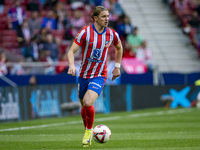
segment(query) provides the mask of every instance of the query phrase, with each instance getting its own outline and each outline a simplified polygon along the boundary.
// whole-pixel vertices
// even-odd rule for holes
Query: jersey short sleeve
[[[113,45],[117,45],[120,41],[119,34],[115,31],[113,31],[114,33]]]
[[[78,34],[77,34],[75,39],[74,42],[80,46],[81,46],[84,41],[86,40],[86,29],[84,28],[81,30],[80,30]]]

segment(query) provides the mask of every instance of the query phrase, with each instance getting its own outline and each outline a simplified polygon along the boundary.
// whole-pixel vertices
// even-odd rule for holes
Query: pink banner
[[[142,61],[134,58],[123,58],[122,61],[122,66],[124,69],[126,73],[131,74],[140,74],[145,73],[147,72],[147,68],[146,64]]]

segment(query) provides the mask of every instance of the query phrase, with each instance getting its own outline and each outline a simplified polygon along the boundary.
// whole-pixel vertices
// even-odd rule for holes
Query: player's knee
[[[92,103],[87,99],[83,99],[83,106],[84,106],[88,107],[92,105]]]

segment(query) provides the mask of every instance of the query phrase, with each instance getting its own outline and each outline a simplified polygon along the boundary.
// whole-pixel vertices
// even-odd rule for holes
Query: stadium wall
[[[61,109],[61,105],[65,103],[66,104],[76,103],[79,102],[77,91],[77,84],[56,84],[52,85],[23,86],[12,88],[14,87],[0,87],[0,122],[15,121],[20,121],[41,118],[57,117],[73,115],[79,113],[80,113],[80,108],[72,109]],[[163,107],[166,105],[166,101],[161,101],[161,96],[164,94],[169,94],[171,89],[181,92],[184,88],[189,87],[189,91],[186,96],[191,103],[195,99],[198,92],[200,88],[195,86],[181,85],[169,85],[161,86],[143,85],[123,84],[118,86],[114,85],[106,85],[98,99],[94,105],[97,113],[107,113],[119,111],[131,111],[136,109],[140,109],[156,107]]]

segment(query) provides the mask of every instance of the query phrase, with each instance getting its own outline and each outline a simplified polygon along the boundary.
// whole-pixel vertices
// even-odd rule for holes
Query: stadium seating
[[[180,25],[182,29],[184,29],[191,19],[192,13],[194,11],[196,11],[197,5],[197,4],[192,1],[183,0],[183,3],[187,3],[187,7],[188,9],[181,10],[181,11],[176,8],[176,2],[179,0],[174,0],[171,4],[171,8],[172,8],[171,10],[173,13],[177,18],[180,22]],[[193,28],[192,27],[188,34],[188,36],[190,39],[192,45],[194,46],[197,51],[199,58],[200,56],[200,50],[198,45],[199,45],[197,40],[195,38],[195,34],[197,33],[197,29]],[[200,18],[199,19],[200,21]]]

